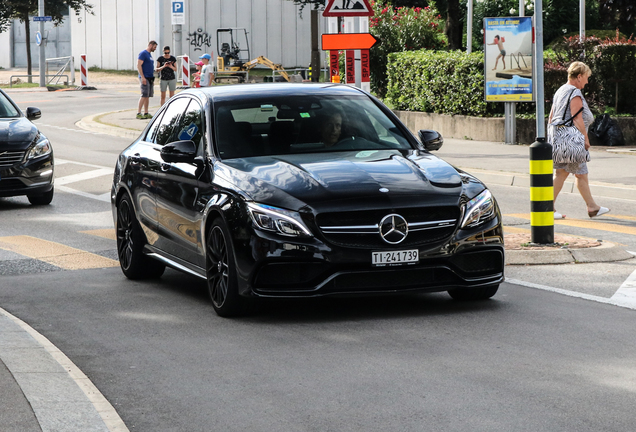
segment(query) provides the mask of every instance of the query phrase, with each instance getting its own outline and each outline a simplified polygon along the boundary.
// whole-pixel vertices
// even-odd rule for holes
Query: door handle
[[[165,172],[169,170],[170,168],[170,164],[164,163],[162,163],[160,169]]]

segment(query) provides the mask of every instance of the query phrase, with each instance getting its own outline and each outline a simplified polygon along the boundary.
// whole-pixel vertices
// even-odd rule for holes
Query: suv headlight
[[[464,215],[461,226],[462,229],[472,228],[484,223],[494,218],[495,214],[495,203],[491,193],[487,188],[477,196],[466,203],[465,208]]]
[[[254,203],[247,203],[247,207],[252,220],[257,227],[265,231],[274,232],[280,235],[298,237],[311,237],[312,235],[308,228],[304,224],[298,213],[291,211],[267,205]]]
[[[52,148],[48,139],[46,138],[40,138],[28,151],[26,156],[27,160],[32,159],[46,155],[52,153]]]

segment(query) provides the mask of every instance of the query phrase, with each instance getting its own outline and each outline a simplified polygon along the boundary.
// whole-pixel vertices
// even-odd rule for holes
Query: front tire
[[[27,197],[29,201],[32,205],[49,205],[52,201],[54,194],[54,189],[52,186],[51,190],[45,193],[38,195],[28,195]]]
[[[448,293],[454,300],[463,301],[470,301],[485,300],[489,299],[495,295],[498,291],[499,285],[468,289],[459,289],[449,290]]]
[[[228,317],[240,315],[245,309],[245,299],[238,294],[238,289],[236,267],[230,233],[221,218],[216,218],[208,231],[206,249],[206,271],[208,290],[209,295],[216,313],[222,317]]]
[[[159,278],[163,273],[165,269],[165,265],[143,254],[143,248],[145,244],[145,239],[141,227],[137,221],[131,201],[128,195],[124,195],[117,206],[117,224],[116,228],[117,242],[117,251],[121,269],[125,276],[130,279],[138,279]]]

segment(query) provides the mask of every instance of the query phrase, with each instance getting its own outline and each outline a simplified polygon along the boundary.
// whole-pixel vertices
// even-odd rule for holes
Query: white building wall
[[[11,30],[7,30],[7,31],[0,33],[0,67],[7,69],[12,67],[12,47],[13,45],[11,35]]]
[[[205,52],[217,54],[216,28],[241,27],[247,28],[250,47],[250,57],[255,58],[262,55],[276,63],[280,63],[285,67],[308,66],[311,55],[310,7],[305,7],[301,18],[298,7],[290,0],[185,0],[186,14],[185,23],[182,27],[182,53],[175,52],[175,43],[171,22],[171,2],[167,0],[92,0],[94,15],[83,12],[70,14],[73,54],[77,60],[81,54],[87,54],[87,65],[110,69],[136,69],[137,54],[146,47],[149,40],[156,40],[160,45],[154,57],[160,56],[162,45],[171,45],[174,55],[188,54],[192,58],[197,58]],[[210,36],[210,46],[196,47],[187,40],[189,34],[199,29]]]

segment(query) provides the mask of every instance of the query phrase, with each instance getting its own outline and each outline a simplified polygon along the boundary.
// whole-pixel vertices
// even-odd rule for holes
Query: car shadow
[[[445,292],[439,293],[420,293],[398,294],[334,296],[307,298],[258,298],[249,302],[246,314],[232,319],[247,323],[264,323],[271,324],[350,321],[386,319],[463,314],[476,312],[481,313],[499,310],[505,306],[506,302],[497,299],[497,295],[492,299],[480,301],[455,301]],[[168,291],[174,295],[188,297],[190,300],[210,308],[210,313],[215,314],[209,298],[205,281],[167,268],[163,277],[152,282],[156,289]]]

